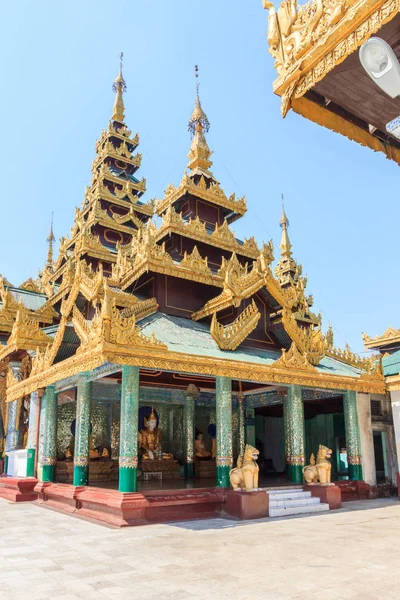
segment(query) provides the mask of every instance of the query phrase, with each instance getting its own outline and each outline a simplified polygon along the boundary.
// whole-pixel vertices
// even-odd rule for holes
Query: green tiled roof
[[[17,288],[9,287],[8,289],[11,293],[16,302],[22,301],[25,307],[30,310],[36,310],[42,307],[46,303],[47,299],[46,295],[30,291]]]
[[[141,325],[142,332],[149,336],[154,333],[156,339],[167,345],[169,350],[183,353],[212,358],[219,358],[259,364],[270,365],[281,356],[281,352],[274,350],[263,350],[240,347],[234,351],[228,351],[220,350],[217,344],[212,337],[207,324],[165,314],[158,312],[142,320]],[[331,358],[326,357],[317,365],[317,370],[323,373],[344,376],[359,376],[360,370]]]
[[[395,375],[400,373],[400,350],[399,350],[382,359],[383,363],[384,375],[387,376]]]

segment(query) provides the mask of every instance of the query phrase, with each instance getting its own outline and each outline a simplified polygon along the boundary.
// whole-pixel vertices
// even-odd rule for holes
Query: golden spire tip
[[[199,72],[198,65],[195,65],[196,91],[196,97],[195,106],[191,116],[189,122],[188,128],[192,135],[194,135],[196,131],[196,128],[200,128],[201,131],[208,132],[210,127],[210,124],[206,115],[202,108],[200,99],[199,94]]]

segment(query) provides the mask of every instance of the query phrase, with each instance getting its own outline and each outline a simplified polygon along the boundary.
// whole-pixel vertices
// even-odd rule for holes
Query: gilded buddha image
[[[144,418],[144,428],[139,431],[138,438],[139,447],[142,451],[142,460],[169,459],[173,459],[173,454],[163,453],[161,444],[162,438],[162,433],[158,426],[158,421],[157,416],[153,408],[147,418]]]

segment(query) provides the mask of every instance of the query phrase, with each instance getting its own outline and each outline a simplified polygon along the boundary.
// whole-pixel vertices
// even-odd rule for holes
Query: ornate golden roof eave
[[[17,399],[38,389],[75,375],[83,371],[89,371],[108,362],[118,365],[130,365],[144,368],[210,376],[223,376],[266,384],[285,385],[297,384],[305,387],[341,390],[352,390],[360,392],[384,394],[386,389],[384,380],[363,380],[357,377],[352,377],[324,374],[315,369],[293,369],[271,365],[263,365],[228,359],[213,358],[177,352],[149,346],[137,347],[119,346],[103,342],[94,350],[85,351],[32,375],[26,380],[11,385],[7,390],[7,402]]]
[[[0,360],[19,350],[35,350],[38,348],[42,349],[52,344],[53,339],[42,331],[39,325],[39,321],[32,318],[32,311],[28,311],[21,302],[18,307],[17,315],[10,336],[7,341],[7,344],[0,349]]]
[[[377,336],[372,338],[363,332],[362,336],[366,350],[375,349],[379,349],[386,346],[397,343],[400,343],[400,330],[394,328],[390,326],[381,336]]]
[[[225,325],[218,323],[215,312],[213,316],[210,328],[210,333],[220,349],[234,351],[248,336],[256,328],[261,316],[253,299],[250,305],[243,310],[237,318],[232,322]]]
[[[171,185],[166,189],[164,199],[156,201],[156,215],[161,216],[171,206],[183,197],[188,193],[201,199],[230,210],[232,212],[242,216],[246,213],[247,209],[245,197],[240,198],[236,200],[234,194],[228,198],[221,187],[217,185],[207,189],[205,185],[201,185],[201,180],[197,186],[186,173],[177,189]]]
[[[278,71],[278,77],[273,86],[275,92],[282,97],[282,113],[284,117],[290,107],[293,100],[302,96],[336,66],[342,62],[385,24],[391,20],[400,10],[400,0],[314,0],[309,4],[300,6],[288,0],[282,3],[277,14],[271,1],[263,0],[264,5],[270,12],[268,20],[268,40],[270,52],[275,59],[275,67]],[[292,35],[293,30],[297,36]]]
[[[197,217],[188,221],[184,221],[180,215],[171,206],[163,216],[163,221],[159,230],[155,238],[157,242],[161,241],[172,233],[174,233],[205,244],[229,251],[245,257],[255,259],[259,255],[259,250],[253,238],[244,241],[242,245],[238,243],[232,231],[229,236],[225,234],[224,229],[228,222],[224,221],[224,225],[218,228],[212,233],[207,232],[205,224]]]
[[[112,202],[112,204],[128,209],[134,208],[132,210],[147,216],[152,217],[154,213],[154,202],[150,201],[145,203],[139,203],[139,197],[133,196],[137,200],[126,200],[123,198],[119,198],[111,193],[106,186],[97,183],[92,187],[89,203],[81,210],[87,210],[90,206],[91,202],[103,200],[108,200]],[[120,184],[123,184],[121,180]]]

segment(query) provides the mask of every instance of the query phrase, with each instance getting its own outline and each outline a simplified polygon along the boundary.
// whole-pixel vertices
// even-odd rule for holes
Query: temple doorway
[[[285,472],[284,439],[283,408],[281,403],[276,405],[255,408],[254,431],[254,445],[260,452],[259,467],[260,465],[260,486],[264,487],[284,485],[289,482]]]
[[[311,454],[316,455],[320,444],[326,446],[332,450],[331,465],[332,463],[332,480],[337,480],[348,479],[348,467],[343,406],[343,398],[339,396],[304,401],[305,429],[305,463],[309,463]]]

